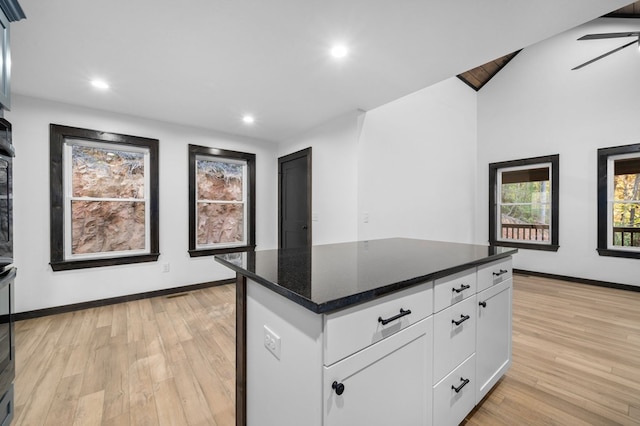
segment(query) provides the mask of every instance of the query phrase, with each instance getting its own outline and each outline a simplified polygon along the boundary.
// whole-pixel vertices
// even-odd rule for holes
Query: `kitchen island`
[[[279,250],[269,250],[216,256],[216,260],[236,271],[237,310],[236,339],[236,424],[241,425],[435,425],[458,424],[508,369],[511,362],[511,256],[517,249],[397,238]]]

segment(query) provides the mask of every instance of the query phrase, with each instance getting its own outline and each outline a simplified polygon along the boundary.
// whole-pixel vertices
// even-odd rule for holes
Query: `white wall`
[[[640,84],[640,56],[636,47],[630,47],[579,70],[571,71],[573,67],[629,41],[621,39],[576,42],[577,38],[588,33],[637,31],[637,23],[632,20],[599,19],[523,50],[492,80],[478,94],[478,169],[477,242],[484,243],[488,240],[487,222],[488,218],[488,163],[560,153],[560,184],[559,251],[554,253],[522,249],[514,258],[514,268],[640,286],[640,260],[602,257],[597,254],[596,160],[598,148],[640,143]]]
[[[5,116],[13,125],[13,138],[17,155],[14,164],[15,211],[14,226],[16,264],[18,271],[15,296],[16,312],[20,312],[230,278],[234,276],[231,271],[214,261],[213,257],[189,258],[188,253],[188,159],[187,145],[192,144],[255,153],[257,175],[256,238],[259,249],[276,247],[277,212],[276,193],[277,171],[276,146],[268,142],[83,108],[15,95],[12,100],[12,110]],[[49,123],[72,126],[159,139],[160,201],[160,256],[157,262],[68,271],[54,272],[50,269],[49,222]],[[164,263],[170,263],[170,273],[161,273]]]
[[[475,224],[476,134],[476,92],[456,78],[451,78],[368,112],[364,119],[359,144],[359,174],[358,237],[363,240],[391,237],[408,237],[457,242],[472,242]],[[364,223],[364,215],[368,215],[368,223]]]
[[[358,165],[357,146],[363,112],[354,111],[336,118],[281,144],[279,150],[279,157],[287,155],[309,147],[312,147],[312,214],[314,218],[312,225],[312,242],[315,245],[357,240],[357,193],[358,189],[357,172]]]

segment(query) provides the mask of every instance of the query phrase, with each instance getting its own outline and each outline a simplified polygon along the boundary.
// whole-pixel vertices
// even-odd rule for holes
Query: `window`
[[[489,203],[489,242],[493,245],[552,251],[558,251],[559,179],[559,154],[540,157],[489,164],[489,180],[490,184]]]
[[[255,249],[255,154],[246,153],[189,145],[189,253],[191,257],[251,250]]]
[[[50,124],[50,136],[51,266],[54,271],[156,261],[159,255],[158,210],[158,140]]]
[[[601,256],[610,256],[632,258],[640,258],[640,144],[626,146],[598,149],[598,251]]]

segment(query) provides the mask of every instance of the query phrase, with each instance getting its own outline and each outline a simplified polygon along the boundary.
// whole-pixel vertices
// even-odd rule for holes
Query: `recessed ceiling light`
[[[246,124],[253,124],[255,121],[254,117],[250,115],[245,115],[244,117],[243,115],[242,121]]]
[[[347,56],[348,52],[348,50],[346,46],[342,45],[336,45],[332,47],[330,51],[331,55],[335,58],[343,58]]]
[[[109,89],[109,84],[103,80],[99,79],[94,79],[92,80],[91,81],[91,85],[95,88],[103,90]]]

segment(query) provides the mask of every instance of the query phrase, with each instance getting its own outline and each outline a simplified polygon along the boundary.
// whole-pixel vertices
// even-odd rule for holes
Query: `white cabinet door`
[[[512,280],[510,279],[477,294],[477,313],[476,370],[476,404],[481,400],[507,370],[511,363],[512,323]]]
[[[429,317],[329,367],[324,367],[323,392],[324,426],[343,426],[365,425],[369,426],[408,425],[431,425],[432,415],[432,379],[431,375],[433,323]]]

